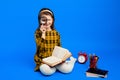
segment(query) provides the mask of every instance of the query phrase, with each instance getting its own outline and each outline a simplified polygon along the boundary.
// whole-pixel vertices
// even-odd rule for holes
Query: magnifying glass
[[[47,23],[47,19],[44,15],[42,18],[41,16],[40,22],[42,25],[46,25]]]

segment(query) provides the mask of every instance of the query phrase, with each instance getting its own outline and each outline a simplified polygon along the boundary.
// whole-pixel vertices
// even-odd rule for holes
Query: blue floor
[[[89,60],[84,64],[79,64],[77,61],[75,64],[73,71],[71,73],[65,74],[61,73],[58,71],[52,75],[50,76],[45,76],[43,75],[39,72],[34,72],[34,69],[35,65],[33,59],[33,58],[33,53],[28,53],[32,55],[29,55],[29,56],[24,53],[21,54],[23,55],[17,56],[19,55],[5,56],[1,56],[0,59],[0,80],[62,80],[60,79],[65,80],[76,80],[74,79],[79,80],[103,80],[103,78],[99,78],[86,77],[85,72],[88,68],[89,64]],[[115,79],[118,80],[120,79],[119,72],[120,70],[119,69],[120,65],[118,61],[120,60],[118,56],[116,54],[114,57],[109,55],[114,53],[112,52],[108,52],[102,53],[99,51],[98,50],[97,55],[99,55],[99,61],[98,59],[97,67],[101,69],[107,70],[109,71],[108,74],[107,78],[104,78],[106,80],[111,80]],[[77,58],[77,53],[76,55],[73,56]],[[116,53],[118,52],[113,51]],[[19,51],[18,53],[20,54]]]

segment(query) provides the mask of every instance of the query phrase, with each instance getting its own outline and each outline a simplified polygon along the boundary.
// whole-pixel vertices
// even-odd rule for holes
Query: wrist
[[[45,39],[45,33],[42,33],[42,38]]]

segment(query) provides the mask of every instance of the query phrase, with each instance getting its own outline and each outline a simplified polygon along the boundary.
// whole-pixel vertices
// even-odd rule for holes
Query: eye
[[[47,23],[47,18],[43,16],[43,18],[42,16],[40,20],[41,24],[43,24]]]
[[[47,21],[53,21],[51,19],[47,19]]]

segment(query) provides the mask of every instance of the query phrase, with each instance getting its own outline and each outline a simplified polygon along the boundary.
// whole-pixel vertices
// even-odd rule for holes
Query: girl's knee
[[[56,68],[54,67],[52,68],[46,64],[42,64],[40,67],[40,70],[42,74],[47,75],[52,75],[56,70]]]
[[[70,73],[73,69],[73,65],[68,64],[64,63],[55,67],[61,72],[64,73]]]

